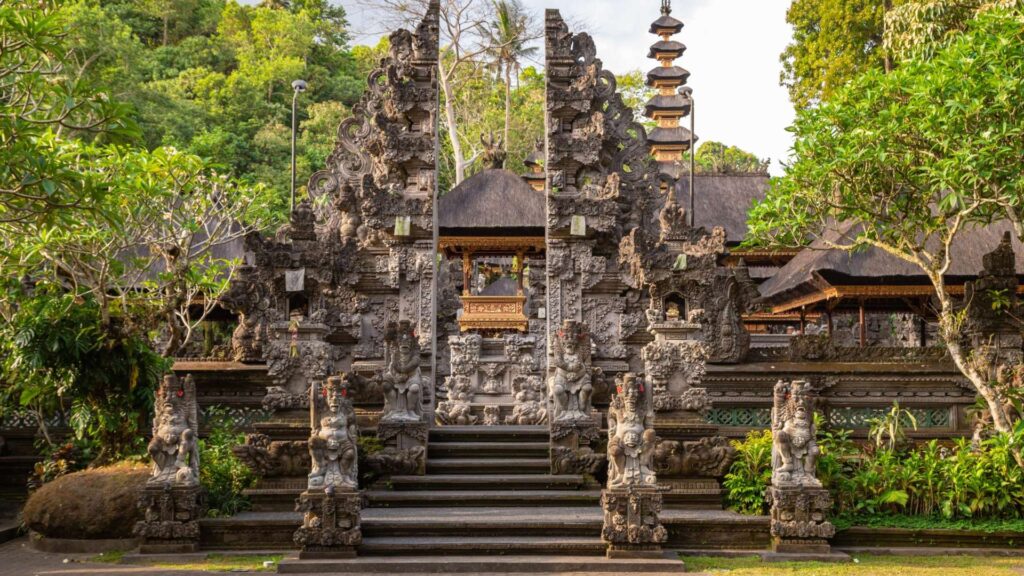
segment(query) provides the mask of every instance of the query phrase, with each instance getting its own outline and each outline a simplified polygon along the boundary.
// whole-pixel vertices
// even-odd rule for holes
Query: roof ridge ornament
[[[661,13],[666,16],[671,14],[671,0],[662,0],[661,7]]]

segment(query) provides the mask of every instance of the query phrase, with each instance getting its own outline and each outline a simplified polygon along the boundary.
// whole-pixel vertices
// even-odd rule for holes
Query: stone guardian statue
[[[552,341],[554,374],[550,378],[549,386],[554,405],[554,421],[575,421],[592,419],[591,397],[593,392],[591,358],[591,345],[590,336],[583,323],[567,319]]]
[[[190,374],[180,381],[174,374],[167,374],[163,379],[156,393],[152,438],[147,448],[153,467],[152,475],[146,484],[153,486],[196,486],[199,482],[199,452],[197,440],[198,424],[198,408],[195,391],[195,382]]]
[[[422,397],[423,384],[420,368],[420,347],[412,326],[408,320],[389,323],[385,334],[384,369],[382,377],[385,404],[381,418],[381,422],[418,422],[423,418]]]

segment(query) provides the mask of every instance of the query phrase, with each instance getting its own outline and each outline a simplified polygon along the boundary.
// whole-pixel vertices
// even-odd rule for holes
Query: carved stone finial
[[[501,136],[495,137],[492,131],[487,135],[481,135],[480,140],[484,147],[482,158],[485,167],[489,169],[503,169],[507,154],[505,149],[503,140]]]
[[[197,486],[199,481],[198,410],[194,380],[190,374],[183,381],[171,373],[163,378],[156,394],[152,437],[147,449],[153,464],[152,474],[147,484],[153,486]]]
[[[666,16],[671,14],[671,0],[662,0],[661,7],[661,13]]]

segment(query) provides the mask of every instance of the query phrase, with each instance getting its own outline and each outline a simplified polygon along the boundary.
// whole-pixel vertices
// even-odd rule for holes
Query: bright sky
[[[791,137],[785,129],[792,121],[794,112],[785,89],[779,85],[780,63],[778,58],[793,34],[784,17],[791,0],[673,0],[673,17],[684,22],[685,28],[675,38],[689,48],[676,63],[692,72],[689,83],[694,89],[697,136],[704,140],[714,140],[743,148],[763,158],[772,158],[772,175],[781,175],[780,161],[788,159]],[[646,57],[648,48],[657,38],[648,32],[649,24],[660,15],[660,0],[523,0],[524,5],[542,19],[544,8],[558,8],[568,22],[583,22],[594,39],[605,68],[617,74],[637,68],[646,71],[658,64]],[[355,43],[376,43],[380,33],[366,35],[366,31],[377,28],[366,21],[366,16],[349,0],[342,0],[347,9]]]

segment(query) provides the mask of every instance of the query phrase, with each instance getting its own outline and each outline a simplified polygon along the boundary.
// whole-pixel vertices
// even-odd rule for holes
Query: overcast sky
[[[689,48],[677,63],[691,72],[689,85],[693,87],[696,106],[696,134],[704,140],[714,140],[741,147],[763,158],[772,158],[772,175],[781,174],[779,162],[788,158],[791,139],[785,128],[792,122],[793,110],[785,89],[779,85],[779,55],[791,38],[791,29],[785,21],[785,12],[791,0],[673,0],[673,16],[684,22],[685,28],[676,38]],[[660,0],[522,0],[541,19],[545,8],[559,8],[568,22],[584,21],[596,44],[605,68],[617,74],[637,68],[646,71],[658,64],[646,57],[648,48],[657,38],[647,32],[650,23],[659,16]],[[347,10],[355,43],[375,43],[381,34],[378,28],[351,0],[341,0]]]

